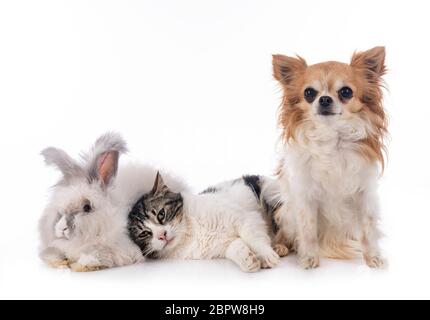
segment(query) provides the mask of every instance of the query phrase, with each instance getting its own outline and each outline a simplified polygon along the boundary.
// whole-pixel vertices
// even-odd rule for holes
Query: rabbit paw
[[[102,270],[108,268],[107,264],[101,261],[93,254],[83,254],[76,263],[71,264],[70,268],[71,266],[72,271],[77,272],[89,272]]]
[[[47,262],[49,266],[53,268],[64,269],[68,269],[70,265],[70,261],[66,259],[62,260],[52,260]]]
[[[101,270],[109,268],[107,266],[95,265],[85,265],[78,263],[72,263],[70,267],[72,271],[77,272],[91,272]]]
[[[68,268],[70,264],[70,262],[66,256],[62,251],[57,248],[53,247],[47,247],[41,254],[41,259],[49,266],[53,268],[59,268],[61,269]]]

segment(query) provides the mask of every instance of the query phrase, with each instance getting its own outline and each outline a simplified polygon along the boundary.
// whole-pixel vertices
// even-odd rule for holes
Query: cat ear
[[[119,134],[113,133],[107,133],[98,138],[89,154],[83,157],[88,167],[88,174],[90,181],[99,181],[103,187],[110,185],[117,173],[120,154],[127,152],[126,143]]]
[[[168,190],[168,188],[165,184],[160,172],[157,172],[157,173],[152,191],[150,191],[154,194],[160,193],[164,192]]]
[[[361,71],[364,77],[368,80],[372,82],[376,82],[386,73],[385,58],[385,47],[375,47],[375,48],[362,52],[354,53],[354,54],[351,60],[351,66]]]
[[[64,151],[53,147],[50,147],[43,150],[40,154],[44,157],[46,165],[54,166],[60,170],[66,180],[70,180],[71,178],[78,177],[85,177],[85,170],[72,158]]]
[[[292,83],[296,79],[298,74],[303,73],[307,67],[306,61],[302,58],[298,56],[299,57],[290,57],[283,55],[276,54],[278,55],[273,55],[273,61],[272,59],[273,67],[273,72],[274,78],[284,85],[288,85]]]

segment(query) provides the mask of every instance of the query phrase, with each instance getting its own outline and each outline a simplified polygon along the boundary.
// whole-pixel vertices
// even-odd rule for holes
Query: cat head
[[[157,174],[153,188],[150,192],[143,195],[135,205],[129,215],[129,224],[128,228],[131,239],[139,246],[144,256],[153,257],[162,256],[175,248],[180,243],[180,239],[185,231],[183,215],[183,199],[180,193],[176,193],[172,191],[166,186],[160,173]]]
[[[108,133],[100,137],[89,152],[84,154],[79,162],[62,150],[51,147],[41,151],[46,163],[58,169],[62,174],[60,181],[54,186],[51,200],[40,223],[42,240],[46,243],[56,239],[70,239],[75,236],[85,236],[98,234],[104,226],[109,225],[108,220],[115,212],[111,197],[111,192],[117,171],[120,154],[126,152],[126,143],[118,134]]]

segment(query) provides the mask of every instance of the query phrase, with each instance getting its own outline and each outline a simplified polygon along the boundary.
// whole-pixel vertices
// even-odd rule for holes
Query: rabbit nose
[[[166,241],[167,239],[167,231],[163,231],[165,232],[160,233],[158,237],[158,240],[162,241]]]

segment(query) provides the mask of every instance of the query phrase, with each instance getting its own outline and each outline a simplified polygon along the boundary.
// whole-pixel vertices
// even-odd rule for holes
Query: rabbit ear
[[[83,168],[72,158],[64,151],[53,147],[50,147],[43,150],[40,154],[45,158],[45,164],[57,167],[62,173],[65,179],[68,180],[74,177],[81,177],[85,176],[85,172]]]
[[[113,133],[106,133],[97,140],[89,155],[84,156],[84,160],[88,166],[88,174],[90,181],[99,181],[104,186],[108,186],[116,175],[118,167],[118,163],[120,154],[127,152],[126,143],[119,134]]]
[[[91,180],[98,180],[105,186],[109,184],[116,175],[118,167],[119,153],[118,151],[108,151],[98,155],[95,166],[93,169],[93,174],[90,176]]]

